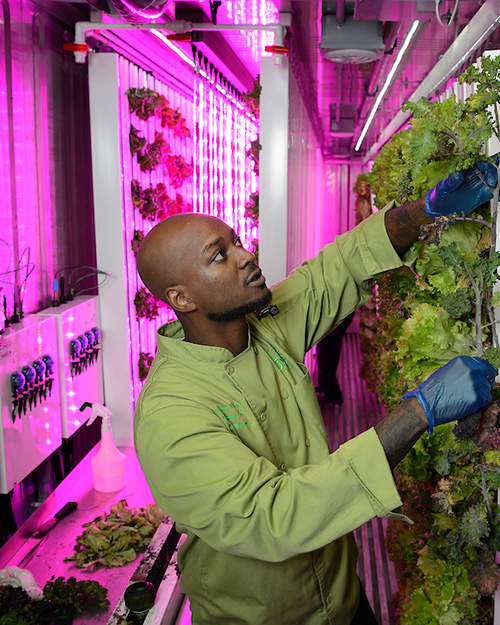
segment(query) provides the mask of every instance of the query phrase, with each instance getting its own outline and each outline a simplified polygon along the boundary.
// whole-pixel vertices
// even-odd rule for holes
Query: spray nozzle
[[[111,422],[112,412],[104,406],[100,404],[96,403],[93,404],[88,402],[84,402],[80,408],[82,412],[89,407],[92,409],[92,414],[87,422],[87,426],[90,426],[95,420],[99,416],[103,418],[102,427],[103,431],[107,431],[111,429]]]

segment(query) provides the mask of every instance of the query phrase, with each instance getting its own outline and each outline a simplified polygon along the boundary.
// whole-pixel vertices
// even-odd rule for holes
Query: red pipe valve
[[[288,55],[289,53],[289,48],[286,46],[272,45],[268,45],[270,46],[265,46],[265,50],[266,52],[270,52],[274,54],[279,54]]]
[[[63,49],[66,50],[74,52],[88,52],[90,47],[86,44],[74,43],[64,43],[63,45]]]

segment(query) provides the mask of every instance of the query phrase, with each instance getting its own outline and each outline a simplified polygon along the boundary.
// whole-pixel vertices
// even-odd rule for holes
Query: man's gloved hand
[[[426,212],[432,217],[447,216],[452,213],[467,214],[493,197],[492,189],[496,187],[498,179],[497,167],[492,162],[478,160],[473,168],[454,172],[447,178],[439,182],[434,189],[430,190],[425,196]],[[492,157],[498,162],[499,154]]]
[[[424,410],[429,424],[428,431],[431,435],[435,426],[450,422],[472,414],[492,401],[491,392],[497,373],[496,369],[484,359],[476,357],[460,356],[453,359],[435,372],[415,389],[405,394],[403,400],[410,397],[416,397]]]

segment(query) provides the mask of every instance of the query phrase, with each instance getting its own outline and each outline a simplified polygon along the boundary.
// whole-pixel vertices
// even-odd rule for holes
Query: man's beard
[[[249,314],[256,313],[270,304],[272,299],[272,293],[268,290],[265,295],[258,299],[234,309],[219,313],[208,313],[207,317],[211,320],[218,322],[226,322],[241,318]]]

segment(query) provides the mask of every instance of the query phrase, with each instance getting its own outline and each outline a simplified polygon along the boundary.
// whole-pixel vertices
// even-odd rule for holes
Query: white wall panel
[[[260,79],[262,91],[260,99],[260,141],[262,146],[260,161],[259,263],[267,280],[268,285],[278,282],[287,275],[287,261],[286,257],[288,234],[287,230],[288,196],[288,180],[287,176],[288,158],[288,98],[289,64],[286,57],[281,65],[275,65],[273,58],[262,58]]]
[[[287,253],[287,274],[304,260],[316,254],[321,245],[323,236],[323,166],[322,158],[303,98],[294,74],[290,71],[289,92],[289,124],[288,147],[288,230]]]

